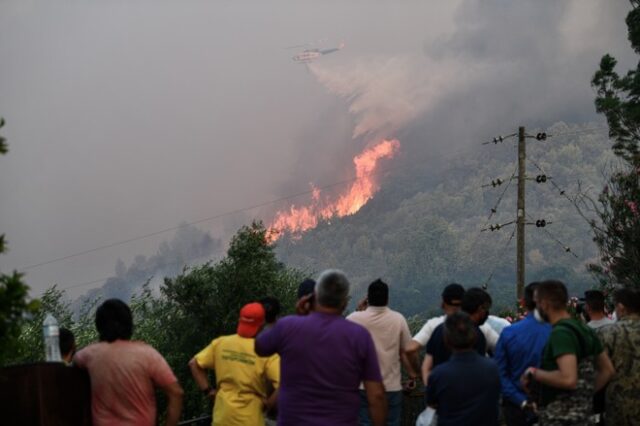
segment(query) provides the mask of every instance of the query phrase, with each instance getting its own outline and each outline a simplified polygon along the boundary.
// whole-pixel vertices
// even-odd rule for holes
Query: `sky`
[[[7,234],[10,252],[0,257],[0,270],[6,272],[203,219],[238,210],[243,212],[202,222],[198,227],[225,236],[253,217],[268,220],[276,210],[288,207],[282,202],[250,210],[242,209],[308,190],[310,183],[325,185],[350,176],[352,157],[380,137],[399,137],[406,152],[426,155],[468,143],[472,136],[491,135],[517,123],[546,126],[558,121],[583,122],[598,119],[593,108],[593,92],[588,83],[603,53],[613,53],[626,70],[637,60],[628,47],[624,18],[630,6],[626,0],[451,0],[446,2],[333,0],[243,1],[60,1],[0,0],[0,114],[8,123],[0,131],[9,142],[11,152],[0,160],[0,232]],[[136,254],[154,255],[160,242],[171,238],[171,231],[144,239],[25,270],[34,296],[56,282],[61,288],[110,277],[118,258],[130,264]],[[300,50],[286,47],[320,41],[310,47],[333,47],[344,41],[346,47],[307,66],[294,63],[290,58]]]

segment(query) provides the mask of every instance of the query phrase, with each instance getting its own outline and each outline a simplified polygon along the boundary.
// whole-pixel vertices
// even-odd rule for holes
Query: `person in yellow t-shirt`
[[[189,361],[189,366],[195,381],[204,394],[214,399],[213,418],[212,426],[256,425],[261,426],[265,424],[264,412],[275,406],[280,378],[280,358],[276,355],[266,358],[258,357],[254,350],[254,338],[264,323],[265,313],[263,306],[259,303],[251,303],[244,306],[241,310],[236,334],[217,338]],[[206,369],[215,370],[216,388],[211,387],[208,380]],[[267,395],[268,383],[276,390],[271,395]]]

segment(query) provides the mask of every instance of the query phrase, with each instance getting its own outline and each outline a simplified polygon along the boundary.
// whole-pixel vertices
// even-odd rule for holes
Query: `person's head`
[[[344,273],[338,270],[325,270],[319,277],[316,283],[315,290],[315,297],[317,305],[340,313],[345,309],[348,302],[350,284]]]
[[[475,287],[476,288],[471,288],[466,291],[462,299],[461,306],[462,311],[468,314],[472,321],[477,325],[483,325],[489,315],[490,309],[492,304],[492,300],[489,294],[483,289]]]
[[[264,324],[265,320],[265,310],[262,304],[257,302],[253,302],[245,305],[241,308],[237,328],[237,334],[242,337],[248,338],[252,338],[256,336],[258,332]]]
[[[298,299],[301,299],[303,297],[314,293],[314,291],[316,283],[313,279],[308,278],[299,284],[298,289]]]
[[[280,314],[281,308],[279,300],[273,297],[266,297],[260,300],[261,305],[262,304],[265,311],[265,321],[267,324],[271,324],[275,323],[277,318]]]
[[[531,282],[525,287],[524,292],[524,302],[526,309],[530,312],[534,311],[536,306],[535,300],[534,296],[535,290],[539,284],[538,282]]]
[[[464,312],[457,312],[446,317],[443,332],[445,344],[450,347],[452,351],[465,351],[471,349],[475,346],[477,338],[476,325],[469,315]]]
[[[465,289],[462,285],[455,283],[451,283],[445,287],[442,293],[442,308],[445,314],[449,315],[458,311],[461,305],[462,299],[465,293]]]
[[[614,292],[614,296],[615,310],[617,318],[621,319],[629,315],[636,315],[640,314],[640,293],[638,290],[634,290],[627,288],[620,288]]]
[[[59,345],[61,356],[64,362],[69,363],[75,354],[76,348],[75,338],[73,334],[69,329],[60,327],[59,330]]]
[[[387,284],[380,279],[377,279],[369,285],[368,290],[367,296],[368,306],[374,306],[383,307],[388,305],[389,295],[389,289]]]
[[[100,341],[105,341],[110,343],[116,340],[129,340],[133,332],[133,323],[131,311],[127,304],[118,299],[108,299],[97,309],[95,322]]]
[[[553,316],[554,314],[566,312],[568,299],[568,293],[566,287],[562,282],[555,280],[548,280],[540,283],[535,290],[535,294],[536,308],[544,321],[550,322],[550,316]]]
[[[604,293],[598,290],[587,290],[584,294],[585,309],[586,313],[590,318],[595,319],[599,319],[605,316],[605,298]]]

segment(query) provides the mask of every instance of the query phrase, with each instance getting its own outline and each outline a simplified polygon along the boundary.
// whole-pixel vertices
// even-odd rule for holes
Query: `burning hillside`
[[[295,235],[316,227],[320,221],[354,214],[368,202],[379,189],[379,185],[376,178],[376,171],[380,160],[393,158],[401,146],[397,139],[384,140],[366,149],[353,159],[356,173],[356,177],[346,190],[337,196],[324,195],[320,189],[313,187],[312,198],[309,204],[302,206],[291,205],[288,210],[278,212],[269,226],[269,233],[273,241],[277,239],[286,231]]]

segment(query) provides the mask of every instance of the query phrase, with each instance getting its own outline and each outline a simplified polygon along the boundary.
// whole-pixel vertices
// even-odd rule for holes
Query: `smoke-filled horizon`
[[[630,6],[626,1],[570,0],[560,2],[459,0],[448,2],[285,1],[263,2],[66,2],[54,5],[36,1],[17,0],[0,3],[0,113],[8,122],[2,130],[10,145],[9,155],[0,159],[0,232],[8,234],[10,252],[0,258],[0,269],[9,270],[205,218],[352,177],[354,156],[384,138],[399,139],[403,156],[427,158],[509,130],[520,124],[546,126],[559,121],[582,122],[596,119],[589,80],[604,52],[618,57],[624,70],[635,60],[627,45],[624,18]],[[171,233],[161,235],[29,270],[26,279],[35,295],[56,282],[62,287],[112,276],[117,258],[131,264],[136,254],[154,255],[160,242],[171,238]],[[199,228],[224,237],[254,217],[269,221],[277,211],[290,207],[285,203],[200,224]],[[334,47],[344,40],[346,47],[305,66],[290,60],[300,49],[284,48],[327,38],[322,47]]]

